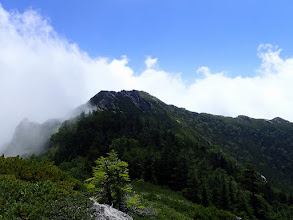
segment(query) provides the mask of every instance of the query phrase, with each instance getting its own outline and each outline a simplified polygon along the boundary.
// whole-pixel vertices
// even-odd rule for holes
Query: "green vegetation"
[[[226,211],[220,210],[214,207],[209,207],[207,208],[201,205],[198,205],[191,202],[178,193],[175,192],[166,187],[157,186],[150,183],[145,182],[141,180],[132,182],[133,190],[140,195],[140,198],[145,206],[148,208],[144,211],[152,216],[146,217],[134,216],[134,219],[157,219],[161,220],[170,219],[186,220],[190,219],[198,219],[203,220],[207,219],[220,220],[233,220],[237,218],[231,213]]]
[[[22,159],[18,157],[4,158],[3,155],[0,159],[0,219],[85,219],[90,219],[90,215],[91,211],[87,208],[91,207],[92,202],[80,192],[83,186],[80,182],[67,175],[51,163],[44,161],[40,163],[34,160],[26,159]]]
[[[108,157],[101,157],[94,162],[98,165],[93,168],[93,177],[86,180],[89,183],[88,186],[91,189],[95,189],[99,196],[100,196],[99,201],[109,204],[113,204],[121,210],[126,211],[126,207],[125,198],[127,192],[131,192],[131,187],[128,185],[130,181],[127,166],[128,168],[128,164],[124,161],[119,160],[116,153],[113,151],[108,153]]]
[[[220,149],[206,141],[198,140],[190,135],[191,131],[186,128],[182,129],[182,125],[171,119],[168,112],[156,110],[156,113],[146,112],[139,114],[129,114],[122,112],[114,112],[110,111],[94,112],[78,120],[71,126],[63,126],[60,131],[52,136],[52,151],[47,152],[47,157],[61,165],[76,160],[80,157],[93,164],[97,157],[104,156],[112,149],[116,151],[121,159],[129,163],[129,174],[132,179],[140,179],[160,185],[167,185],[173,190],[181,192],[188,199],[194,203],[209,207],[226,210],[245,219],[278,219],[280,215],[284,219],[290,219],[293,215],[287,195],[272,188],[270,184],[262,181],[260,174],[253,168],[249,177],[249,172],[245,172],[246,166],[236,166],[235,160],[222,153]],[[253,178],[253,189],[246,183]],[[80,171],[85,173],[87,169]],[[88,177],[92,176],[89,171]]]
[[[222,150],[223,152],[241,163],[251,163],[255,164],[257,170],[266,177],[269,182],[275,187],[289,193],[293,193],[293,124],[281,119],[266,120],[260,119],[254,119],[244,116],[240,116],[233,118],[203,114],[192,113],[185,110],[172,107],[169,113],[173,115],[186,126],[185,130],[191,129],[193,133],[199,140],[208,142],[212,145],[216,146]]]

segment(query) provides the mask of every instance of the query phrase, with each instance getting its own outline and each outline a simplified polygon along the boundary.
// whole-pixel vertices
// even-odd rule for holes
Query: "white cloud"
[[[145,61],[145,64],[147,68],[147,69],[151,69],[154,68],[157,63],[158,58],[157,60],[157,58],[152,58],[149,56],[148,55]]]
[[[211,75],[210,69],[207,67],[203,66],[199,68],[196,70],[197,75],[198,74],[201,74],[206,77],[209,77],[207,76]]]
[[[128,65],[128,58],[124,55],[119,59],[110,59],[105,57],[91,58],[75,44],[71,44],[67,40],[60,37],[49,24],[49,22],[36,11],[28,10],[22,14],[15,11],[7,12],[0,5],[0,97],[1,103],[0,126],[0,144],[8,140],[16,126],[25,116],[33,121],[42,122],[49,118],[60,117],[73,108],[85,102],[100,90],[125,90],[135,89],[144,90],[166,102],[198,112],[205,112],[230,116],[236,116],[242,114],[259,118],[272,118],[278,116],[293,121],[293,89],[292,85],[293,79],[293,58],[281,59],[280,54],[281,50],[270,45],[260,45],[257,56],[263,61],[257,76],[244,78],[240,76],[233,78],[226,76],[223,72],[214,73],[207,67],[200,67],[197,72],[203,77],[196,76],[193,83],[186,83],[178,73],[170,73],[158,68],[157,58],[146,57],[146,69],[141,73],[135,76],[133,71]]]
[[[15,11],[11,12],[7,12],[0,5],[0,97],[1,103],[0,126],[0,143],[7,141],[11,135],[16,125],[25,117],[38,122],[42,122],[49,118],[63,116],[71,109],[85,102],[96,93],[103,89],[113,90],[130,89],[134,87],[132,74],[134,73],[131,68],[127,67],[127,59],[124,55],[120,60],[115,59],[111,60],[106,58],[90,58],[85,52],[80,50],[77,45],[72,44],[58,36],[45,18],[35,11],[29,10],[22,14]]]
[[[240,76],[233,78],[227,76],[222,72],[218,73],[214,73],[207,67],[200,67],[196,72],[204,77],[196,77],[193,83],[189,85],[182,80],[180,76],[157,70],[146,70],[137,78],[143,83],[142,88],[148,91],[168,103],[177,105],[193,111],[204,112],[229,116],[236,116],[242,114],[258,118],[266,118],[270,119],[279,116],[289,120],[293,122],[293,115],[291,112],[293,105],[293,88],[291,85],[293,81],[293,58],[281,59],[280,54],[281,50],[270,45],[260,45],[258,49],[258,55],[262,62],[257,76],[244,78]]]

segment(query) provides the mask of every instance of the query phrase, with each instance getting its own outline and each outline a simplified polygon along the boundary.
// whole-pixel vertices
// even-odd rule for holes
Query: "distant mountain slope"
[[[23,119],[20,123],[16,128],[13,136],[11,141],[6,145],[3,154],[8,157],[11,156],[30,154],[38,154],[42,153],[47,149],[49,142],[50,137],[53,133],[57,132],[63,121],[56,119],[52,119],[45,122],[41,124],[29,121],[28,119]]]
[[[293,183],[293,124],[281,118],[276,118],[271,120],[257,119],[250,118],[246,116],[239,116],[235,118],[226,117],[207,114],[201,114],[193,113],[180,109],[174,107],[172,111],[171,109],[169,113],[175,117],[193,130],[198,138],[202,138],[211,144],[217,146],[227,154],[231,156],[241,163],[252,163],[256,165],[257,170],[263,174],[272,184],[286,191],[293,191],[292,185]]]
[[[79,106],[71,111],[65,118],[61,119],[49,119],[43,123],[39,123],[31,121],[26,118],[21,121],[15,129],[14,133],[11,139],[8,143],[1,147],[2,151],[0,153],[5,155],[7,157],[17,156],[18,155],[23,156],[27,156],[33,154],[37,155],[44,152],[48,147],[51,135],[57,132],[61,125],[63,121],[70,118],[72,119],[82,113],[87,115],[91,111],[96,110],[96,107],[89,102]]]

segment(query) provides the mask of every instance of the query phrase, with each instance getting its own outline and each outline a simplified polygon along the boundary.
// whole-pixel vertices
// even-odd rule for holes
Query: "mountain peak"
[[[92,98],[90,99],[89,103],[93,106],[95,106],[97,110],[103,110],[118,111],[129,112],[140,111],[147,112],[151,110],[152,106],[151,102],[150,102],[141,96],[141,92],[136,90],[129,91],[123,90],[119,92],[111,91],[102,91],[97,94]],[[146,94],[148,93],[144,93],[144,97]]]
[[[290,122],[282,118],[278,117],[275,118],[269,121],[272,121],[270,122],[281,123],[290,123]]]

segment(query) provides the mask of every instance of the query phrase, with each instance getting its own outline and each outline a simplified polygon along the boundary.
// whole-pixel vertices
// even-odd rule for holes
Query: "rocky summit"
[[[152,104],[144,98],[141,95],[142,92],[140,92],[136,90],[128,91],[123,90],[119,92],[109,91],[102,91],[100,92],[92,98],[90,99],[89,103],[93,106],[95,106],[97,110],[105,110],[116,111],[129,112],[129,111],[133,112],[138,111],[147,112],[151,110],[152,108]]]

